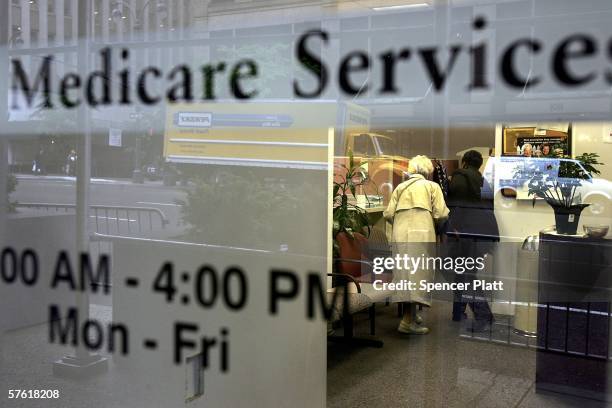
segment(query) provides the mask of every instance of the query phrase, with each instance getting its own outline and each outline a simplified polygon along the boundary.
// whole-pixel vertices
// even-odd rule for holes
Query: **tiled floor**
[[[383,348],[355,348],[329,343],[328,352],[328,373],[327,406],[331,408],[358,407],[534,407],[574,407],[587,408],[608,406],[601,402],[559,395],[536,393],[534,385],[536,351],[532,342],[512,333],[510,321],[499,316],[491,333],[472,338],[466,328],[467,324],[450,322],[450,304],[439,302],[424,312],[425,321],[432,331],[427,336],[407,336],[396,333],[398,319],[394,305],[377,308],[377,334],[385,343]],[[4,388],[39,388],[43,377],[45,387],[62,389],[65,397],[60,400],[28,401],[12,406],[73,408],[92,407],[156,407],[156,401],[139,400],[134,404],[124,404],[133,398],[134,379],[112,363],[108,373],[94,379],[75,382],[49,376],[50,361],[66,353],[66,349],[47,343],[45,324],[12,332],[0,339],[0,376]],[[92,309],[92,316],[101,321],[110,321],[111,311],[110,306],[98,306]],[[366,315],[358,315],[356,327],[357,333],[366,336],[369,327]]]
[[[527,339],[513,333],[511,321],[499,315],[491,332],[474,336],[466,328],[470,322],[454,322],[450,320],[451,308],[448,303],[439,302],[424,312],[425,322],[431,330],[430,334],[423,336],[408,336],[400,334],[396,331],[399,320],[395,305],[377,307],[377,336],[386,342],[382,349],[348,347],[344,345],[328,343],[328,407],[538,407],[554,407],[577,406],[582,408],[608,406],[602,402],[558,395],[535,393],[535,378],[536,352],[533,339]],[[368,325],[365,316],[359,316],[356,330],[359,335],[367,336]]]

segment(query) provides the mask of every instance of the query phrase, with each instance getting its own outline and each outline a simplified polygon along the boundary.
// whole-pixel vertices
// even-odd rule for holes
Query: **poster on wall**
[[[120,147],[122,146],[122,130],[118,128],[109,128],[108,140],[108,144],[109,146]]]
[[[566,156],[571,154],[571,124],[534,124],[530,126],[524,125],[518,126],[510,124],[503,126],[502,155],[507,156],[540,157],[553,157]]]
[[[567,136],[536,136],[532,137],[521,137],[517,138],[517,147],[520,149],[524,156],[527,154],[525,146],[531,146],[531,156],[536,157],[551,157],[557,155],[565,155],[568,153]]]

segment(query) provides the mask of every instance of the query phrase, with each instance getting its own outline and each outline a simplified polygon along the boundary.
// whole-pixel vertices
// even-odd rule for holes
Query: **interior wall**
[[[555,225],[554,213],[546,203],[540,201],[533,205],[531,200],[506,199],[497,195],[495,202],[495,212],[499,227],[502,242],[514,242],[519,244],[504,244],[499,248],[505,252],[494,257],[495,271],[510,280],[506,286],[506,290],[499,300],[514,299],[513,273],[516,273],[519,245],[528,235],[537,235],[542,229]],[[373,129],[374,132],[389,135],[395,140],[398,154],[409,158],[418,154],[444,159],[456,159],[457,152],[473,147],[494,147],[496,153],[501,152],[502,134],[500,125],[490,125],[492,126],[454,127],[450,129],[445,143],[444,130],[440,128],[380,129]],[[572,124],[572,151],[577,155],[587,152],[595,152],[600,155],[600,159],[605,165],[600,167],[602,179],[612,180],[612,143],[604,143],[604,129],[612,127],[612,123],[585,123]],[[494,312],[512,314],[513,305],[494,304]],[[590,216],[585,213],[581,220],[580,231],[584,222],[590,221]]]
[[[545,202],[537,202],[533,208],[531,200],[508,200],[496,196],[495,207],[501,234],[508,240],[520,240],[530,234],[537,234],[541,229],[554,225],[554,216],[552,210]],[[601,172],[600,177],[612,181],[612,143],[604,143],[604,129],[612,126],[611,122],[601,123],[585,122],[572,124],[572,150],[574,155],[595,152],[600,155],[599,161],[606,164],[598,168]],[[501,125],[496,128],[496,151],[500,151],[501,145]],[[581,224],[585,221],[598,222],[607,220],[594,220],[586,211],[581,218]],[[522,222],[515,221],[520,218]]]
[[[523,200],[505,199],[498,194],[495,198],[495,213],[499,228],[502,242],[522,242],[528,235],[537,235],[542,229],[555,225],[554,214],[550,206],[543,201],[539,201],[533,206],[531,200]],[[604,129],[612,125],[612,123],[585,123],[572,123],[572,150],[574,155],[595,152],[601,156],[599,160],[605,164],[598,169],[602,172],[599,177],[612,181],[612,144],[604,142]],[[519,255],[519,251],[509,244],[501,247],[507,251],[503,257],[496,257],[496,270],[501,271],[509,277],[516,269]],[[584,211],[581,217],[578,231],[582,231],[582,224],[587,223],[611,223],[610,219],[604,220],[595,217]],[[495,313],[513,313],[511,305],[505,308],[497,302],[493,307]],[[499,124],[496,129],[496,151],[500,152],[502,140],[501,126]],[[504,298],[514,299],[514,285],[510,282],[505,288]]]
[[[583,123],[574,123],[572,129],[573,137],[572,135],[573,143],[572,141],[573,152],[578,155],[585,153],[598,153],[600,156],[599,161],[606,165],[598,167],[601,172],[600,177],[608,180],[612,180],[612,143],[608,143],[604,142],[604,129],[610,129],[612,126],[612,122],[585,122]]]
[[[410,158],[416,155],[427,155],[428,157],[452,160],[456,159],[456,153],[463,150],[473,147],[494,147],[495,141],[495,125],[489,126],[469,126],[453,127],[448,130],[448,139],[445,144],[444,128],[427,128],[373,129],[373,132],[391,136],[395,141],[397,149],[396,154]]]

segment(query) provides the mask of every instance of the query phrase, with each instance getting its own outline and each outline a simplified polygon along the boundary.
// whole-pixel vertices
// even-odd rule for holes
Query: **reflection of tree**
[[[189,226],[189,240],[211,244],[245,247],[259,249],[279,250],[281,244],[287,244],[291,251],[305,252],[314,251],[308,245],[315,247],[320,243],[316,240],[305,245],[302,241],[305,236],[312,237],[309,231],[297,230],[295,225],[304,225],[303,217],[313,210],[312,202],[323,202],[325,196],[318,194],[313,185],[307,182],[299,182],[267,181],[263,178],[247,172],[239,174],[222,172],[212,179],[196,178],[192,187],[188,189],[186,199],[182,203],[182,221]],[[322,220],[313,220],[310,224],[314,227]],[[304,199],[305,192],[310,192],[308,201]]]
[[[46,171],[57,172],[61,172],[66,160],[68,153],[71,149],[76,149],[76,143],[78,135],[78,130],[76,126],[77,120],[77,114],[76,110],[46,108],[40,105],[31,117],[34,119],[36,133],[39,137],[40,147],[44,148],[44,154],[43,158]]]
[[[77,118],[77,111],[69,109],[52,109],[39,106],[33,115],[37,135],[42,137],[46,159],[53,168],[60,168],[64,165],[69,151],[76,148],[77,139],[83,131],[76,128]],[[122,126],[124,134],[124,143],[131,143],[126,140],[126,133],[130,134],[129,138],[139,137],[141,142],[140,159],[141,164],[157,163],[161,162],[163,146],[163,134],[159,129],[163,129],[164,121],[163,107],[157,106],[142,111],[142,118],[135,122],[125,121]],[[113,127],[112,117],[103,116],[103,123],[108,123],[108,127]],[[135,153],[135,144],[124,148],[132,157]],[[104,133],[103,137],[108,136]],[[50,143],[53,139],[54,143]]]
[[[155,107],[142,112],[143,116],[138,123],[137,136],[141,138],[141,163],[145,165],[154,163],[158,165],[161,161],[163,149],[163,133],[155,130],[164,129],[164,117],[162,108],[158,106]]]
[[[258,43],[256,44],[243,44],[231,46],[221,46],[215,50],[219,55],[220,60],[230,63],[243,59],[251,59],[256,62],[258,69],[258,77],[252,80],[253,88],[258,90],[257,97],[286,97],[285,93],[289,91],[284,89],[285,85],[290,85],[293,76],[290,43],[276,43],[264,44]]]
[[[60,109],[40,107],[33,113],[33,119],[39,121],[39,129],[51,134],[57,134],[72,130],[72,131],[76,130],[76,118],[77,120],[76,110]]]

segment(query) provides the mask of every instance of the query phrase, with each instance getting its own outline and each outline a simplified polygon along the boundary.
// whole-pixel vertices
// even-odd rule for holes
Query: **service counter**
[[[559,235],[553,232],[541,232],[539,242],[538,296],[537,341],[538,350],[536,364],[536,390],[557,392],[602,400],[611,401],[612,379],[608,376],[610,352],[610,309],[612,281],[612,240],[577,236]]]
[[[386,225],[383,213],[386,210],[387,206],[380,205],[380,206],[365,207],[361,208],[366,212],[371,225],[373,230],[379,230],[384,234],[386,231]]]

